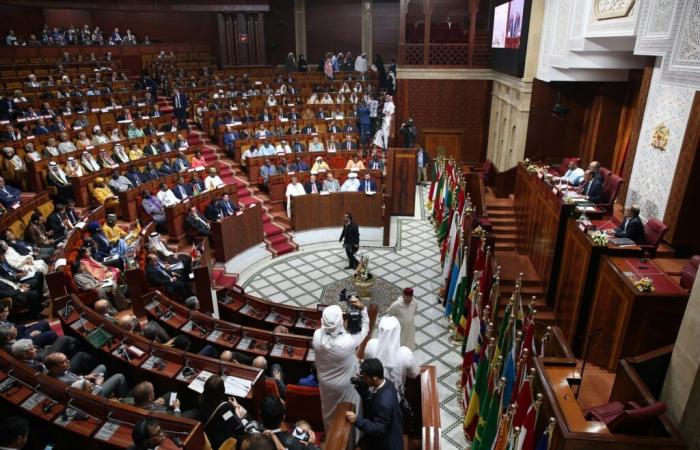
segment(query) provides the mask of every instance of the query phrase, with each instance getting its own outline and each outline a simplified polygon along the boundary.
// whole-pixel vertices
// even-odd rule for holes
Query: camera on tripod
[[[347,329],[350,334],[356,334],[360,332],[362,328],[362,322],[361,311],[350,302],[351,299],[356,296],[356,293],[349,293],[346,288],[343,288],[339,295],[339,302],[347,304]]]

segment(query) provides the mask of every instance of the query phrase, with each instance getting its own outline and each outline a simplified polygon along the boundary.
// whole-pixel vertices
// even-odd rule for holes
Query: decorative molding
[[[153,2],[144,2],[140,3],[134,2],[82,2],[78,1],[70,2],[61,2],[59,6],[53,1],[11,0],[3,1],[3,4],[8,5],[26,6],[46,8],[54,8],[58,7],[70,9],[105,10],[133,11],[142,12],[260,12],[270,12],[269,4],[234,4],[202,3],[194,1],[189,4],[182,4],[166,2],[161,3]]]
[[[597,20],[603,20],[627,17],[635,3],[635,0],[594,0],[594,15]]]
[[[294,0],[294,15],[295,37],[295,49],[297,57],[300,55],[305,55],[308,59],[306,36],[306,4],[305,0]]]
[[[493,80],[495,71],[489,69],[467,69],[447,68],[443,69],[437,68],[423,68],[397,67],[397,79],[412,80]]]

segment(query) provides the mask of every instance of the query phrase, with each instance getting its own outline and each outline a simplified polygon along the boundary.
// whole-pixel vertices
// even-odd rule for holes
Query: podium
[[[292,197],[292,228],[296,231],[300,231],[314,228],[339,227],[343,225],[344,216],[346,212],[351,212],[354,222],[359,226],[382,227],[382,196],[378,192],[371,196],[361,192],[340,192],[326,195],[305,195]]]
[[[243,210],[236,215],[230,216],[219,222],[211,222],[211,240],[217,261],[226,262],[245,250],[257,244],[262,242],[264,238],[262,226],[262,208],[259,206],[254,206]]]

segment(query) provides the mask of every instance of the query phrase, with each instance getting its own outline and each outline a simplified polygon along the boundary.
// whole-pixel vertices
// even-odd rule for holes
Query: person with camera
[[[360,366],[360,375],[352,380],[362,400],[362,415],[350,411],[346,411],[346,420],[354,425],[358,429],[364,433],[358,445],[364,450],[403,450],[403,443],[402,414],[396,391],[392,382],[384,378],[384,369],[381,362],[374,357],[363,360]]]
[[[263,401],[260,407],[260,416],[263,428],[268,432],[276,437],[277,439],[286,450],[321,450],[314,443],[314,433],[301,427],[295,426],[291,433],[281,430],[282,423],[284,422],[286,412],[284,403],[278,398],[274,396],[267,396]]]
[[[342,240],[348,260],[348,266],[344,269],[355,269],[359,263],[355,255],[359,248],[360,236],[358,227],[352,220],[352,216],[349,212],[345,214],[344,221],[343,230],[339,239],[340,243]]]
[[[316,330],[313,337],[312,344],[315,354],[315,361],[320,391],[322,412],[324,421],[325,429],[329,430],[333,420],[333,414],[337,405],[342,402],[352,402],[359,408],[360,398],[350,382],[352,377],[356,372],[359,363],[356,354],[357,349],[369,332],[369,317],[367,311],[361,301],[356,297],[352,297],[350,304],[360,312],[361,321],[360,330],[353,334],[347,331],[343,323],[343,313],[339,305],[330,305],[322,311],[321,328]]]

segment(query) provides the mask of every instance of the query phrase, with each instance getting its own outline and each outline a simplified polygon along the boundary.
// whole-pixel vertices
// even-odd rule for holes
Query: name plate
[[[111,420],[104,423],[102,427],[99,430],[94,436],[97,439],[103,441],[109,441],[114,434],[116,433],[120,426],[121,425]]]

